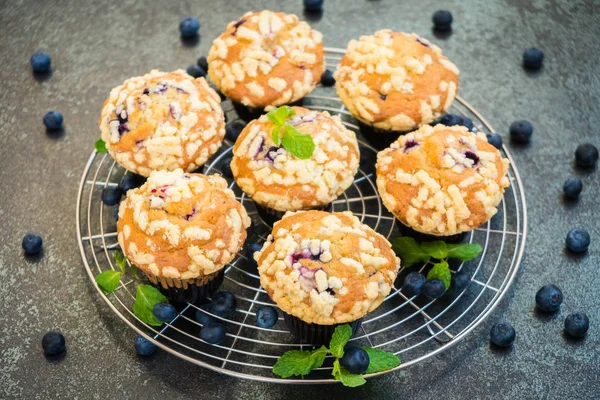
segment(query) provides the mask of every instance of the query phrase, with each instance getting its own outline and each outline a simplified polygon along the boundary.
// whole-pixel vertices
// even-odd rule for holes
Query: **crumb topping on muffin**
[[[431,122],[447,110],[458,92],[458,68],[443,55],[440,48],[415,34],[400,33],[389,30],[380,30],[369,36],[363,36],[358,40],[351,40],[335,74],[337,93],[345,105],[358,119],[367,124],[383,130],[406,131]]]
[[[326,112],[318,112],[299,107],[293,107],[295,115],[286,122],[302,133],[311,135],[315,144],[315,149],[309,159],[300,159],[292,155],[281,146],[275,146],[271,134],[275,125],[264,115],[248,124],[235,143],[231,168],[238,186],[255,201],[270,208],[281,211],[290,211],[326,205],[335,199],[351,185],[359,165],[359,152],[355,132],[345,128],[337,116],[331,116]]]
[[[448,127],[439,124],[434,127],[427,125],[414,132],[402,136],[388,148],[378,154],[377,169],[377,185],[385,206],[404,224],[422,233],[447,236],[471,230],[479,226],[496,214],[498,205],[509,182],[506,176],[509,163],[494,146],[488,143],[485,134],[480,132],[476,134],[461,126]]]
[[[113,89],[104,104],[99,122],[102,137],[110,154],[125,168],[141,175],[148,176],[152,170],[173,170],[181,168],[187,171],[193,171],[206,162],[208,158],[218,150],[225,133],[224,115],[220,105],[220,99],[216,92],[209,86],[204,78],[194,79],[182,70],[166,73],[154,70],[144,76],[131,78]]]
[[[320,75],[324,70],[324,59],[321,33],[312,29],[306,22],[300,21],[295,15],[265,10],[260,12],[249,12],[243,15],[240,20],[231,22],[225,30],[213,43],[208,56],[210,80],[229,98],[250,107],[276,106],[290,103],[300,99],[312,91],[320,79]]]
[[[184,279],[192,279],[217,272],[235,257],[245,241],[247,228],[251,222],[244,207],[239,203],[223,178],[217,175],[187,174],[180,169],[171,172],[165,171],[154,171],[142,187],[127,192],[127,198],[120,204],[118,226],[118,241],[124,253],[135,266],[157,277]]]
[[[330,213],[314,211],[288,212],[283,219],[277,222],[262,249],[253,255],[258,264],[261,284],[275,303],[285,312],[299,318],[308,323],[328,325],[355,321],[379,306],[390,291],[401,263],[392,250],[389,242],[349,212]]]

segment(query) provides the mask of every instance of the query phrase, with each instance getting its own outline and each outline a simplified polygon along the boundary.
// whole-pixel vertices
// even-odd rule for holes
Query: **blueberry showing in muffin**
[[[42,346],[43,350],[46,355],[55,355],[63,352],[66,348],[66,342],[63,334],[57,331],[49,331],[43,336],[42,341]]]
[[[523,64],[525,68],[533,71],[538,70],[542,67],[544,57],[544,53],[540,49],[534,48],[529,48],[524,51],[523,56]]]
[[[206,57],[205,56],[201,56],[200,59],[199,57],[196,64],[205,71],[208,71],[208,61]]]
[[[441,297],[445,293],[446,289],[444,282],[438,279],[432,279],[426,281],[423,287],[423,294],[429,299],[436,299]]]
[[[335,85],[335,79],[331,70],[327,69],[322,73],[321,78],[321,83],[323,86],[327,86],[327,87]]]
[[[538,309],[545,312],[553,312],[557,311],[562,303],[563,299],[563,294],[561,290],[556,286],[552,284],[548,284],[539,289],[536,295],[535,299],[536,303]]]
[[[219,323],[214,323],[202,327],[199,335],[201,339],[210,344],[220,344],[225,339],[226,335],[226,331],[223,325]]]
[[[570,199],[574,199],[578,198],[581,192],[583,187],[581,179],[576,177],[571,177],[564,182],[563,187],[564,196]]]
[[[303,0],[304,8],[306,11],[315,12],[322,11],[324,0]]]
[[[434,25],[434,29],[438,31],[446,31],[450,30],[453,20],[453,16],[449,11],[445,10],[438,10],[433,14],[432,19]]]
[[[459,293],[465,290],[471,282],[472,278],[467,272],[459,271],[452,276],[450,288],[456,293]]]
[[[44,73],[49,71],[51,67],[51,59],[50,55],[44,52],[36,52],[31,56],[30,60],[30,64],[34,72],[39,73]]]
[[[212,324],[216,322],[215,318],[210,315],[211,311],[211,304],[209,303],[204,303],[195,313],[195,317],[196,321],[204,326],[206,326]]]
[[[361,348],[357,347],[349,347],[344,351],[344,355],[340,360],[340,365],[351,373],[354,374],[361,374],[365,373],[368,368],[370,361],[369,356],[367,352]]]
[[[405,277],[402,289],[407,295],[411,297],[419,295],[421,293],[426,281],[426,277],[422,274],[418,272],[411,272]]]
[[[499,150],[503,149],[502,148],[502,144],[503,144],[502,138],[499,134],[495,133],[489,133],[487,134],[486,134],[488,142],[489,143],[491,144]]]
[[[492,343],[497,346],[505,348],[509,347],[513,344],[516,337],[516,333],[515,330],[511,324],[506,322],[504,323],[498,323],[493,326],[490,332],[490,338]]]
[[[237,300],[234,294],[228,291],[221,291],[216,293],[212,299],[210,311],[213,314],[226,319],[231,317],[236,308]]]
[[[63,127],[63,116],[60,112],[56,111],[48,111],[43,117],[43,124],[45,125],[46,129],[52,131],[60,129]]]
[[[579,167],[588,168],[594,167],[597,161],[598,161],[599,155],[598,149],[593,145],[589,143],[585,143],[579,145],[576,150],[575,155],[576,163]]]
[[[107,206],[114,206],[119,203],[121,199],[122,193],[121,189],[117,186],[108,186],[102,190],[101,197],[103,203]]]
[[[510,125],[509,132],[512,140],[523,143],[529,142],[531,138],[533,132],[533,128],[532,124],[528,121],[524,120],[519,120],[514,122]]]
[[[23,237],[22,242],[22,246],[25,252],[25,254],[30,255],[38,253],[42,250],[43,241],[40,235],[31,233],[28,233]]]
[[[204,77],[206,76],[206,70],[195,64],[194,64],[187,66],[186,73],[195,78]]]
[[[177,313],[175,307],[168,303],[157,303],[153,308],[153,314],[159,321],[164,322],[171,322],[176,317]]]
[[[574,228],[568,232],[566,239],[566,245],[569,250],[575,253],[581,253],[586,252],[590,244],[591,240],[589,233],[585,230],[581,228]]]
[[[139,334],[134,341],[134,347],[137,354],[141,356],[150,356],[157,350],[157,346]]]
[[[200,23],[198,19],[194,17],[186,17],[180,22],[179,29],[182,37],[186,38],[190,38],[195,36],[198,32],[200,28]]]
[[[223,176],[227,178],[233,178],[233,175],[230,164],[231,164],[232,159],[233,158],[229,157],[225,159],[224,159],[221,166],[221,171]]]
[[[580,338],[584,337],[589,329],[589,319],[585,313],[580,312],[576,312],[568,315],[564,322],[564,331],[570,336],[574,338]]]
[[[235,142],[244,128],[247,125],[239,121],[235,121],[230,123],[226,125],[226,138],[231,141],[235,143]]]
[[[278,319],[278,314],[274,307],[268,306],[261,306],[256,312],[256,324],[260,327],[265,328],[269,328],[275,325]]]
[[[119,189],[124,193],[132,189],[139,187],[145,183],[146,179],[140,175],[132,173],[127,173],[118,184]]]

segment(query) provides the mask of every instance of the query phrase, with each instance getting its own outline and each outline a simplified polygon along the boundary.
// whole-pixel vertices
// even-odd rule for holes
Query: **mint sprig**
[[[94,146],[97,152],[100,153],[107,153],[106,143],[100,137],[94,144]]]
[[[300,159],[309,159],[312,155],[315,148],[315,144],[311,135],[307,134],[303,134],[294,127],[286,123],[289,118],[295,114],[295,110],[288,106],[283,106],[267,112],[267,117],[275,126],[271,133],[272,139],[276,146],[282,145],[286,151]]]
[[[145,284],[141,284],[137,286],[135,302],[133,306],[134,314],[141,320],[149,325],[158,326],[162,325],[162,322],[155,317],[153,313],[153,309],[156,304],[169,301],[158,289],[150,285]]]
[[[315,369],[321,367],[327,354],[332,354],[335,358],[333,365],[332,375],[335,379],[340,381],[344,386],[353,387],[360,386],[366,383],[366,381],[361,374],[352,374],[340,365],[340,360],[344,354],[344,349],[352,334],[352,328],[347,323],[336,327],[328,348],[324,346],[311,351],[292,350],[285,353],[279,358],[273,369],[273,373],[283,378],[287,378],[291,376],[302,376],[306,375]],[[368,347],[363,347],[369,356],[370,363],[366,373],[373,373],[388,370],[400,365],[400,360],[396,355],[380,350]]]
[[[95,277],[95,281],[102,290],[107,293],[111,293],[115,291],[118,286],[121,277],[121,273],[117,271],[112,270],[108,270],[99,274]]]

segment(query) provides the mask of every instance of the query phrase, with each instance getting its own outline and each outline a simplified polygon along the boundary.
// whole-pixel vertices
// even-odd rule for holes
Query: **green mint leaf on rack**
[[[105,143],[101,138],[97,140],[94,145],[95,148],[98,153],[107,153],[106,143]]]
[[[472,259],[478,256],[482,252],[482,247],[478,244],[448,244],[448,258],[456,258],[462,261],[467,261]]]
[[[442,261],[442,262],[434,264],[434,265],[430,270],[427,275],[427,280],[438,279],[442,281],[447,289],[450,287],[451,279],[451,274],[448,263],[446,261]]]
[[[362,349],[366,351],[369,357],[370,362],[368,368],[365,373],[369,374],[388,370],[397,367],[401,362],[399,358],[395,354],[387,352],[377,349],[369,347],[363,346]]]
[[[272,139],[276,146],[278,146],[281,144],[280,131],[281,127],[280,125],[276,125],[272,132]]]
[[[267,118],[274,124],[280,126],[284,124],[287,119],[295,114],[294,109],[288,106],[284,106],[273,109],[267,113]]]
[[[363,385],[367,382],[360,374],[353,374],[348,371],[344,368],[340,366],[338,358],[334,362],[332,374],[336,380],[339,380],[344,386],[351,387],[355,387]]]
[[[121,273],[113,270],[108,270],[99,274],[95,277],[95,281],[102,290],[107,293],[111,293],[115,291],[120,281]]]
[[[330,344],[330,352],[337,358],[341,358],[344,353],[344,348],[347,343],[350,339],[352,335],[352,329],[349,324],[344,324],[336,327],[331,339]]]
[[[448,253],[447,244],[442,241],[436,241],[432,242],[425,242],[420,245],[422,250],[427,253],[432,257],[439,260],[442,260],[448,257]]]
[[[139,275],[139,269],[132,264],[130,262],[129,269],[130,271],[134,279],[134,280],[138,281],[138,282],[143,280],[143,277]]]
[[[404,266],[409,267],[420,262],[424,262],[428,261],[430,257],[429,253],[422,250],[418,242],[414,239],[410,237],[397,237],[393,239],[393,249],[400,258]]]
[[[167,302],[167,299],[159,290],[152,286],[144,284],[137,285],[137,288],[135,301],[133,308],[134,314],[141,320],[149,325],[158,326],[162,325],[162,322],[155,317],[153,313],[153,307],[158,303]]]
[[[328,350],[324,345],[321,348],[310,351],[306,350],[293,350],[285,352],[277,361],[273,369],[273,373],[283,378],[286,378],[297,375],[302,376],[306,375],[312,371],[313,369],[321,367],[328,352]]]
[[[315,144],[311,135],[300,133],[297,129],[290,125],[285,125],[282,140],[283,147],[291,154],[301,159],[310,159],[315,148]]]
[[[122,274],[125,274],[127,266],[127,258],[119,251],[115,251],[114,255],[115,257],[115,262],[121,271]]]

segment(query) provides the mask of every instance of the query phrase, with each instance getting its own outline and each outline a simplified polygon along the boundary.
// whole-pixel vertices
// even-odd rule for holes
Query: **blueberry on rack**
[[[269,328],[275,325],[278,319],[278,314],[274,307],[268,306],[262,306],[256,310],[256,324],[260,327],[265,328]]]
[[[200,330],[200,335],[199,333],[200,338],[210,344],[220,344],[225,339],[226,335],[226,331],[224,327],[221,323],[215,323],[217,322],[203,326]]]
[[[343,357],[340,360],[340,366],[344,368],[349,372],[353,374],[363,374],[368,368],[370,361],[368,353],[360,347],[350,347],[345,349]]]
[[[101,195],[102,202],[107,206],[112,206],[117,205],[120,201],[122,195],[122,191],[120,190],[118,186],[108,186],[102,190]]]
[[[205,77],[206,75],[206,71],[201,67],[195,64],[193,64],[188,66],[186,70],[187,74],[195,78]]]
[[[489,143],[491,144],[499,150],[501,150],[503,142],[502,143],[502,138],[499,134],[495,133],[490,133],[486,134],[488,142]]]
[[[423,293],[427,298],[432,299],[436,299],[441,297],[445,293],[446,289],[444,282],[438,279],[431,279],[426,281],[423,287]]]
[[[212,299],[211,304],[210,312],[215,315],[226,319],[231,317],[236,308],[237,300],[234,294],[228,291],[221,291],[216,293]]]
[[[405,276],[403,285],[402,290],[410,297],[419,295],[421,293],[426,281],[426,277],[422,274],[418,272],[411,272]]]
[[[171,322],[176,317],[177,313],[175,307],[168,303],[157,303],[153,308],[153,313],[156,318],[157,319],[162,322]]]
[[[134,341],[134,347],[137,354],[141,356],[150,356],[157,350],[157,346],[139,334]]]
[[[321,84],[324,86],[332,86],[335,84],[335,80],[332,71],[328,69],[327,69],[322,73],[321,78]]]

